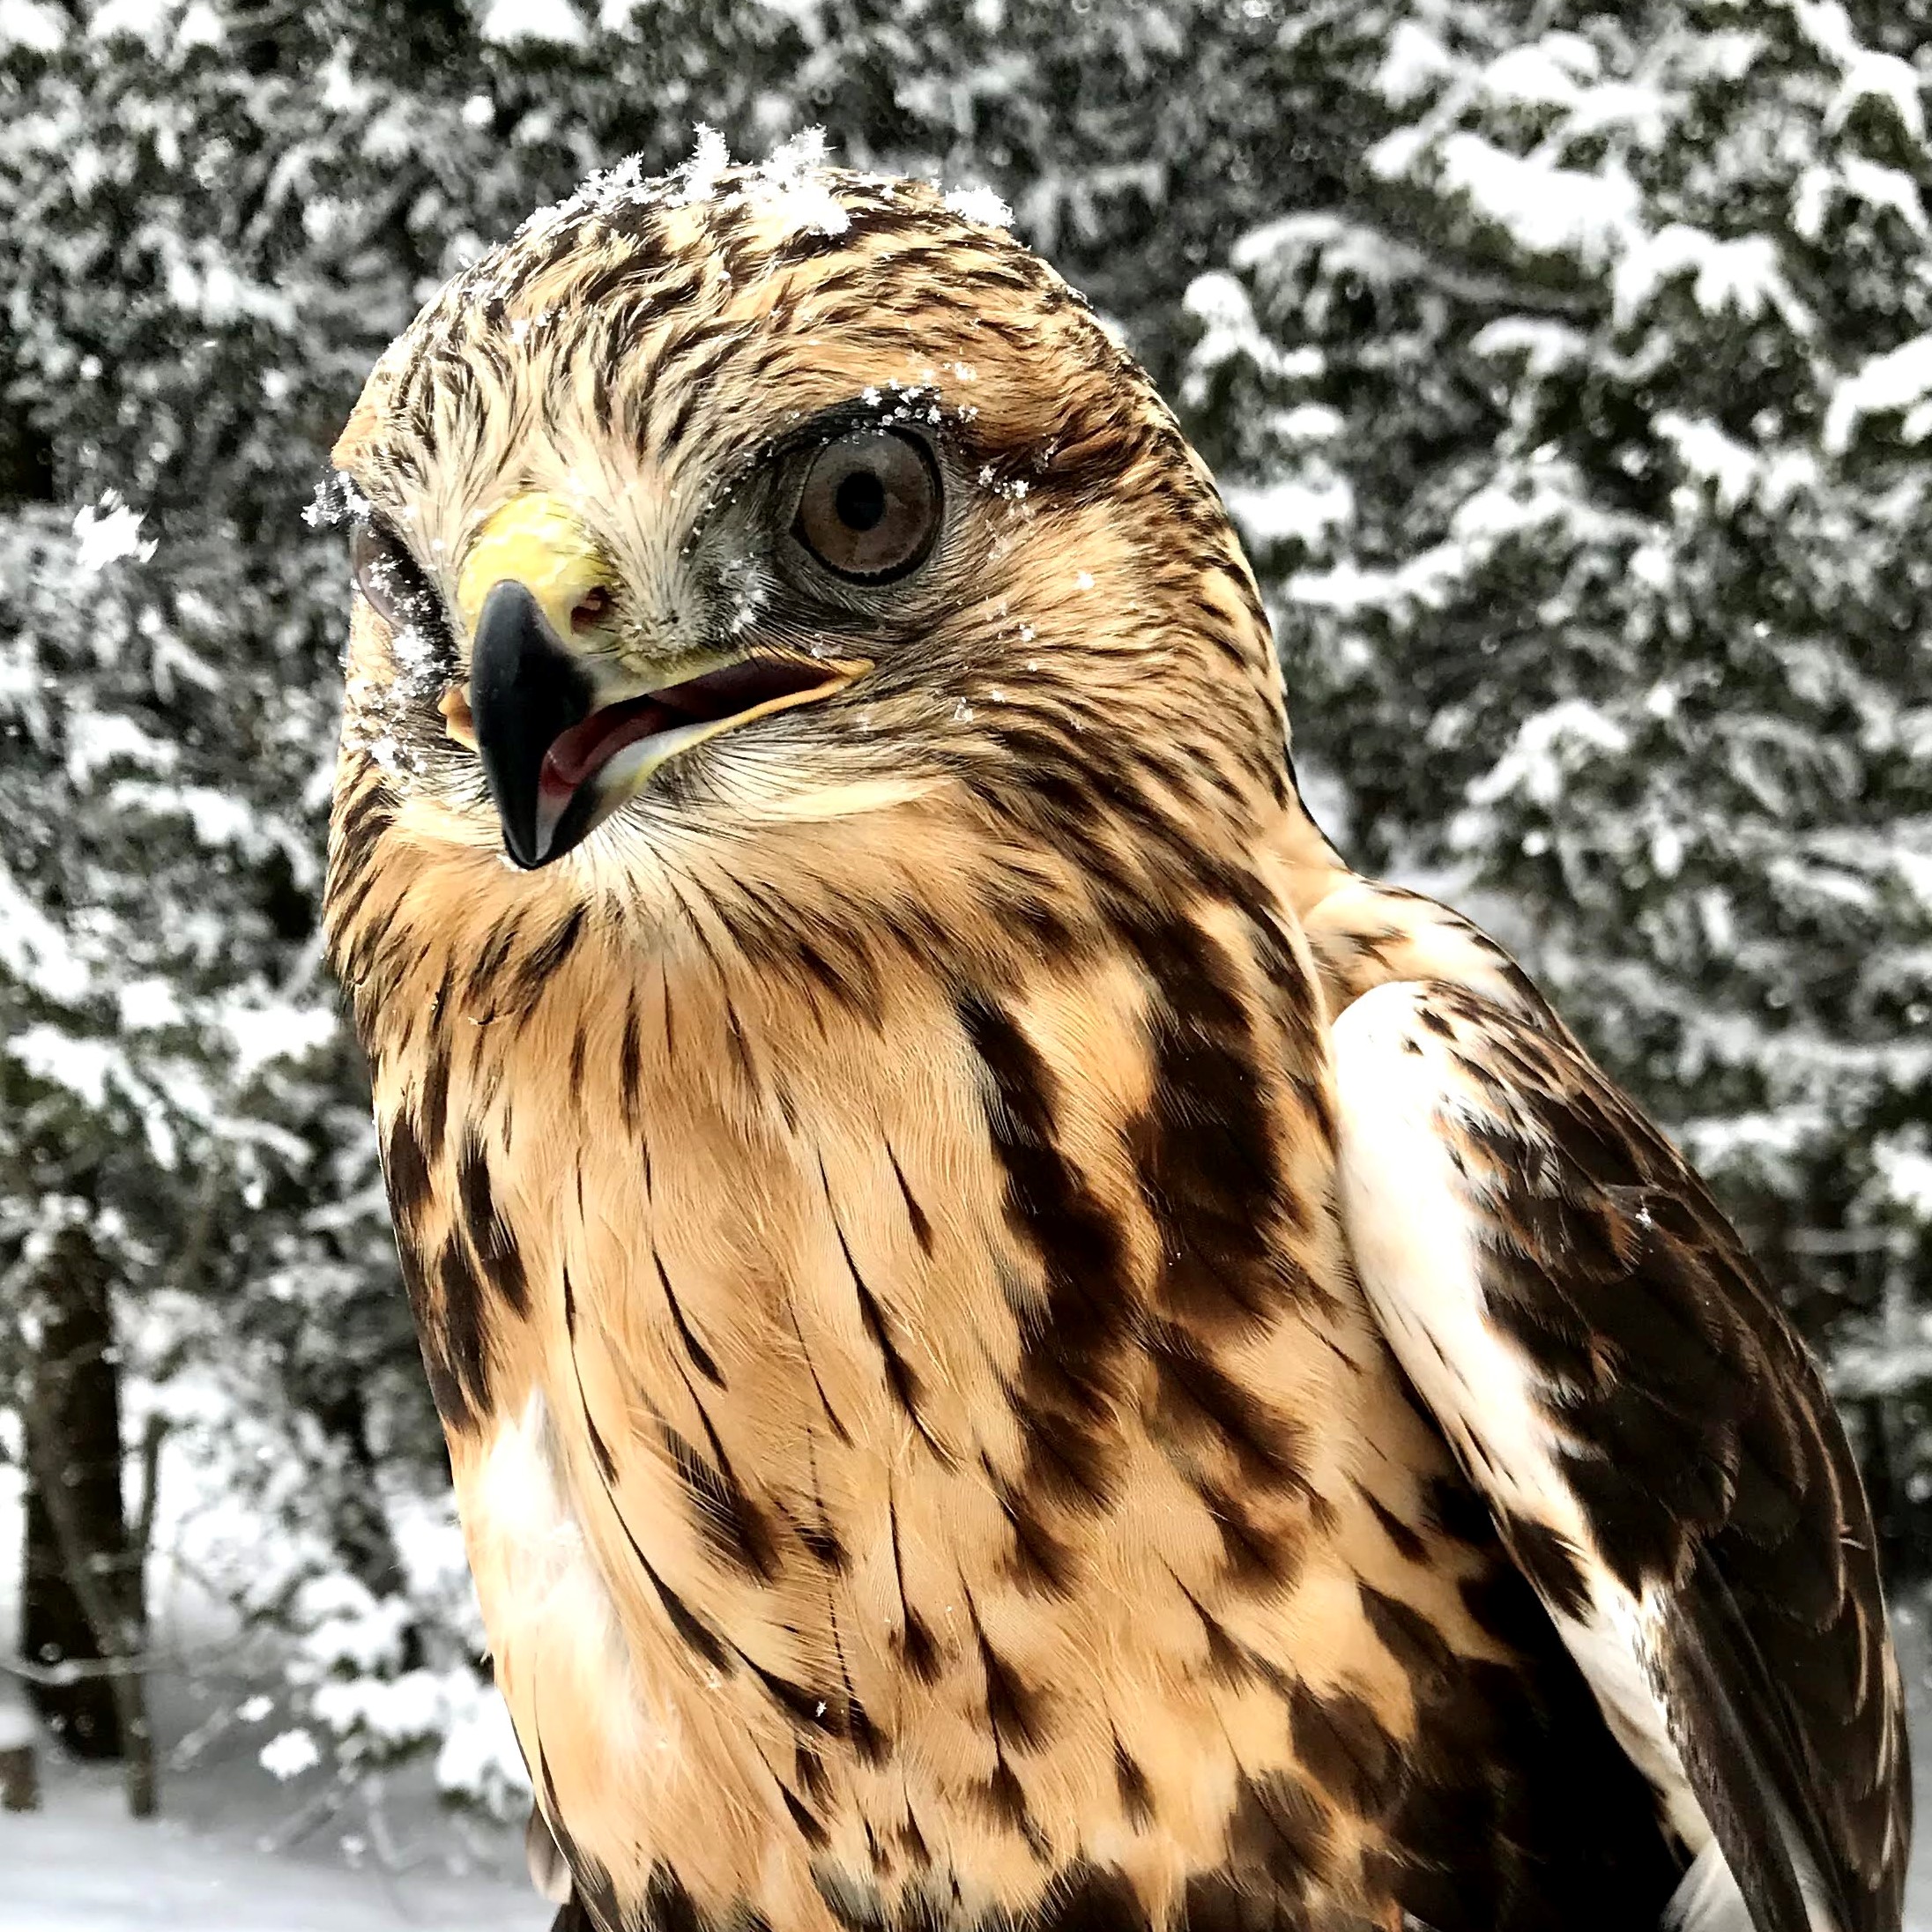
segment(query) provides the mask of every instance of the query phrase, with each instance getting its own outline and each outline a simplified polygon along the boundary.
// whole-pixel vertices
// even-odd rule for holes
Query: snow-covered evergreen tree
[[[1511,6],[1460,3],[1358,12],[1377,47],[1356,73],[1357,150],[1335,206],[1284,210],[1243,237],[1187,298],[1200,331],[1185,391],[1272,588],[1304,753],[1335,784],[1348,842],[1364,859],[1442,872],[1490,896],[1534,966],[1609,1062],[1673,1126],[1745,1218],[1811,1336],[1839,1354],[1842,1391],[1859,1403],[1894,1557],[1923,1569],[1924,1278],[1932,1252],[1932,699],[1924,438],[1932,434],[1932,171],[1921,74],[1829,4]]]
[[[1919,1288],[1931,1258],[1932,729],[1922,439],[1932,434],[1932,210],[1914,10],[1682,0],[1637,9],[1502,0],[0,0],[0,1366],[32,1349],[26,1283],[61,1227],[84,1224],[108,1263],[139,1401],[175,1417],[179,1453],[281,1527],[272,1571],[252,1557],[237,1600],[294,1638],[293,1728],[361,1763],[435,1744],[451,1785],[483,1793],[512,1773],[467,1657],[476,1640],[375,1169],[359,1069],[316,966],[314,910],[347,591],[338,532],[305,515],[363,372],[431,287],[539,204],[630,152],[669,167],[703,122],[752,154],[817,123],[842,158],[988,186],[1163,378],[1226,480],[1279,613],[1299,750],[1363,862],[1450,875],[1484,897],[1595,1044],[1731,1189],[1859,1400],[1899,1550],[1924,1566]]]

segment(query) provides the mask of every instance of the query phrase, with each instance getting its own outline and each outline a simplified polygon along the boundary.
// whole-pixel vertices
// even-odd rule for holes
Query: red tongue
[[[546,754],[539,773],[539,795],[554,802],[566,799],[627,745],[687,724],[723,719],[770,700],[808,690],[827,681],[828,673],[820,666],[783,661],[745,660],[641,697],[601,709],[557,737]]]
[[[540,767],[540,791],[550,795],[568,794],[626,745],[672,727],[683,719],[665,706],[649,697],[600,710],[559,736],[551,745]]]

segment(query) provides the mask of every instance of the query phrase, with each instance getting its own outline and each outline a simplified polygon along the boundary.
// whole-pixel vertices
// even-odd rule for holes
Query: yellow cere
[[[536,493],[512,500],[490,515],[470,550],[458,578],[457,603],[465,628],[473,635],[484,601],[498,582],[513,581],[523,584],[534,596],[557,639],[568,641],[572,635],[571,612],[591,591],[611,589],[609,567],[568,499],[551,493]]]

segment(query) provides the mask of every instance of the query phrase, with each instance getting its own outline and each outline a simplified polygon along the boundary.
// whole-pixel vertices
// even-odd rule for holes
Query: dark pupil
[[[840,480],[834,494],[834,509],[839,519],[848,528],[860,532],[873,529],[883,516],[887,505],[887,493],[882,480],[876,472],[867,469],[854,469]]]

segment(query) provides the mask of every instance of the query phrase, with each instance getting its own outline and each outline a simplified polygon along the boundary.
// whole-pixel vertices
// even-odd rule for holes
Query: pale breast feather
[[[1880,1932],[1898,1926],[1909,1827],[1909,1789],[1897,1668],[1885,1628],[1869,1513],[1847,1441],[1815,1369],[1727,1221],[1673,1148],[1567,1038],[1458,986],[1388,983],[1355,1000],[1334,1027],[1341,1214],[1364,1289],[1397,1358],[1490,1505],[1504,1540],[1544,1602],[1620,1743],[1657,1790],[1662,1818],[1692,1861],[1672,1919],[1694,1932],[1752,1925],[1760,1932]]]

